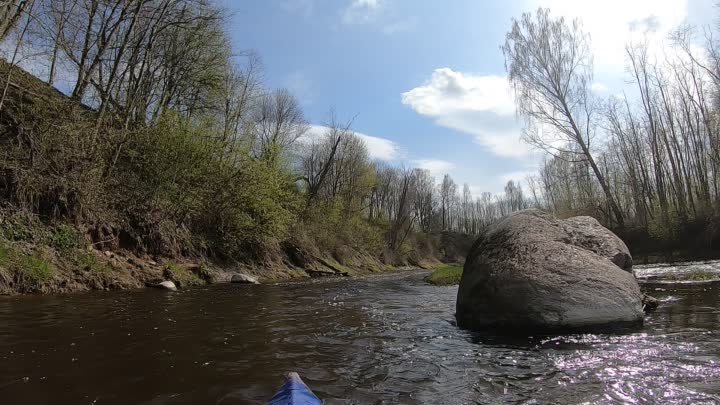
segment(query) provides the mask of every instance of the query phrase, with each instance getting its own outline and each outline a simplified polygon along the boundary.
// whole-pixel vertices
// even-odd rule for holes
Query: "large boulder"
[[[617,236],[590,217],[578,217],[560,220],[538,210],[524,210],[512,214],[498,221],[475,243],[466,260],[458,292],[456,314],[459,327],[477,330],[489,329],[542,330],[579,329],[621,323],[640,323],[643,318],[643,296],[632,272],[632,259],[627,247]]]

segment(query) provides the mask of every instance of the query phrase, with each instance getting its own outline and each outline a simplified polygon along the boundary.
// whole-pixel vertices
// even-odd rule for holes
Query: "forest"
[[[509,78],[515,90],[519,116],[524,118],[524,139],[547,153],[538,175],[527,180],[533,192],[534,204],[564,216],[583,214],[592,215],[621,235],[633,250],[700,255],[707,255],[720,246],[718,227],[719,140],[718,97],[720,86],[720,51],[716,28],[684,25],[676,28],[663,44],[652,43],[645,37],[633,39],[625,47],[628,86],[622,93],[603,98],[592,91],[594,76],[590,37],[583,32],[581,22],[554,18],[549,10],[541,9],[514,20],[503,47]]]
[[[203,257],[257,263],[289,245],[341,260],[349,248],[393,265],[415,263],[442,250],[432,236],[450,232],[476,236],[497,218],[516,210],[537,206],[561,216],[592,215],[622,236],[633,251],[705,255],[718,243],[718,176],[720,152],[716,101],[720,82],[720,54],[711,29],[703,31],[704,47],[697,46],[699,31],[692,27],[679,27],[670,40],[674,45],[659,53],[646,42],[627,45],[628,72],[634,90],[604,99],[594,93],[591,42],[578,21],[570,23],[542,9],[514,20],[502,50],[524,124],[524,138],[546,155],[539,173],[522,183],[509,181],[503,192],[473,195],[468,185],[458,186],[448,174],[438,180],[426,170],[371,160],[366,144],[353,132],[353,112],[338,113],[329,108],[322,135],[313,132],[298,99],[288,90],[266,86],[261,57],[256,51],[232,48],[223,8],[209,0],[20,0],[3,4],[0,31],[4,61],[0,67],[0,208],[7,219],[0,225],[0,235],[7,240],[33,240],[37,236],[21,228],[34,220],[50,228],[50,239],[68,224],[98,249],[126,249],[161,256]]]
[[[443,258],[436,240],[444,230],[474,235],[494,219],[527,205],[520,186],[509,182],[505,197],[486,193],[474,200],[466,184],[462,191],[449,175],[438,181],[426,170],[371,160],[363,140],[352,131],[353,119],[343,120],[330,107],[322,134],[312,134],[298,99],[289,90],[269,88],[264,82],[262,58],[254,51],[232,49],[225,27],[224,11],[212,1],[39,0],[10,2],[1,12],[3,17],[0,114],[0,205],[5,221],[0,226],[4,239],[49,244],[70,227],[99,250],[125,249],[160,256],[206,257],[223,260],[260,263],[289,246],[342,260],[350,249],[392,265],[415,263],[426,257]],[[34,220],[49,228],[46,238],[26,229]]]

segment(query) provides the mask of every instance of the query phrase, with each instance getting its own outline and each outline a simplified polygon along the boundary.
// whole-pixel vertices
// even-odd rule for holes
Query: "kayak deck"
[[[285,382],[275,395],[266,403],[269,405],[322,405],[322,401],[318,398],[302,380],[296,372],[291,372],[287,374]]]

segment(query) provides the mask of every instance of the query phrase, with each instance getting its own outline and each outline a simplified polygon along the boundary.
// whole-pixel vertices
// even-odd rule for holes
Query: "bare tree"
[[[0,0],[0,41],[6,38],[8,34],[12,31],[17,23],[30,7],[34,0]]]
[[[591,143],[594,133],[595,112],[598,106],[589,89],[593,76],[592,58],[589,45],[589,37],[583,33],[580,23],[576,20],[569,24],[562,18],[552,18],[549,10],[540,8],[534,15],[525,12],[519,20],[513,20],[511,29],[507,34],[505,43],[502,47],[510,80],[514,88],[518,111],[526,120],[525,139],[532,144],[557,156],[562,152],[569,154],[576,160],[584,160],[588,162],[610,205],[619,226],[624,226],[624,217],[604,177],[591,152]],[[578,149],[576,154],[571,145],[576,145]],[[550,132],[555,138],[548,137]]]
[[[440,196],[442,223],[442,229],[447,230],[451,226],[450,215],[452,204],[457,192],[457,185],[448,174],[445,174],[439,190]]]
[[[253,148],[259,158],[273,162],[277,161],[285,149],[296,142],[302,135],[306,133],[309,127],[304,117],[297,99],[287,89],[279,89],[262,96],[256,109],[254,119],[254,125]]]

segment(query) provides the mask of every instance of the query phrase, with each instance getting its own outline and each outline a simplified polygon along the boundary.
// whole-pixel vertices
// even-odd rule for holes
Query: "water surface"
[[[341,279],[259,286],[217,285],[171,293],[149,290],[38,297],[0,298],[0,404],[260,404],[274,393],[285,371],[296,370],[327,404],[383,404],[602,403],[720,403],[720,283],[664,283],[655,276],[686,270],[690,267],[640,267],[636,270],[645,290],[663,301],[658,311],[648,316],[643,328],[622,333],[510,338],[475,334],[455,328],[453,316],[456,288],[430,286],[421,281],[426,272],[412,271],[357,280]],[[720,273],[719,263],[696,265]]]

